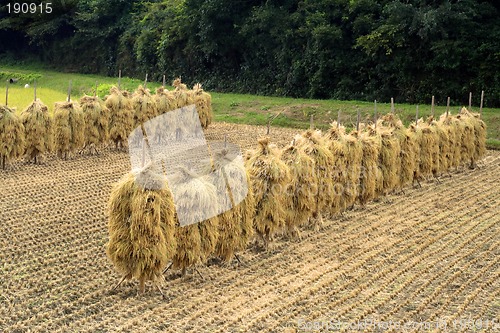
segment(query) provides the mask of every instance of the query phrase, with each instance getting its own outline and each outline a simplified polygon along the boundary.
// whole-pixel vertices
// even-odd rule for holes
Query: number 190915
[[[37,14],[35,13],[44,14],[48,14],[52,13],[52,3],[48,2],[43,2],[39,4],[31,3],[8,3],[6,6],[9,14]]]

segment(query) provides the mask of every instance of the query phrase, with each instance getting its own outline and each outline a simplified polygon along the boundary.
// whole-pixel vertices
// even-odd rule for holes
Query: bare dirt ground
[[[500,152],[489,151],[480,169],[462,171],[438,182],[423,183],[421,188],[407,188],[404,194],[386,197],[380,201],[326,220],[322,230],[303,230],[301,241],[277,239],[272,250],[264,252],[251,248],[240,255],[242,263],[223,267],[215,263],[199,268],[205,279],[190,271],[185,278],[177,278],[174,272],[168,272],[164,287],[165,299],[149,284],[145,296],[136,297],[136,282],[125,283],[115,292],[109,291],[120,278],[106,257],[104,247],[108,238],[105,208],[112,184],[129,170],[128,154],[105,149],[99,156],[81,157],[66,161],[49,158],[41,167],[18,162],[9,172],[0,171],[0,332],[274,332],[337,331],[339,327],[349,332],[364,328],[368,331],[403,330],[394,325],[408,325],[411,320],[426,326],[408,326],[408,331],[433,331],[437,323],[451,332],[472,331],[471,321],[482,319],[482,331],[497,332],[500,328]],[[221,138],[229,132],[230,140],[247,146],[255,146],[255,139],[266,129],[246,126],[216,124],[206,133],[209,138]],[[271,135],[283,137],[281,144],[289,141],[293,133],[287,130],[271,129]],[[394,326],[385,326],[391,320]]]

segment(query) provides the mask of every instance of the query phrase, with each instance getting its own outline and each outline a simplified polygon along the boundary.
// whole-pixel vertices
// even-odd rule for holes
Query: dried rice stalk
[[[36,100],[27,107],[21,114],[21,120],[24,126],[25,130],[26,148],[25,155],[28,160],[34,160],[35,163],[39,162],[38,157],[42,154],[53,151],[54,147],[53,126],[53,121],[48,111],[48,107],[39,100]]]
[[[84,131],[85,127],[83,114],[78,104],[73,102],[61,102],[59,103],[55,103],[54,116],[55,148],[59,157],[64,157],[65,159],[76,150],[82,148],[84,144]]]
[[[180,78],[178,78],[174,80],[172,84],[175,88],[174,93],[176,105],[176,109],[184,107],[189,105],[189,97],[188,90],[186,85],[182,83]]]
[[[386,195],[400,187],[401,160],[400,159],[401,150],[400,143],[397,137],[395,136],[393,128],[384,126],[381,124],[377,126],[377,130],[381,138],[381,147],[379,157],[379,164],[382,172],[383,182],[383,187],[381,193],[382,194]]]
[[[480,119],[480,115],[477,113],[473,113],[469,111],[465,108],[462,108],[461,115],[463,118],[467,118],[472,125],[474,129],[474,138],[475,136],[474,145],[475,147],[471,155],[471,167],[475,167],[477,161],[481,160],[484,156],[486,152],[486,135],[487,131],[486,124]]]
[[[161,87],[157,89],[156,94],[153,98],[156,104],[157,110],[159,115],[163,114],[176,109],[175,97],[173,93],[173,92],[167,90],[166,88]]]
[[[127,91],[121,91],[116,87],[111,87],[110,93],[105,102],[107,107],[110,111],[111,114],[109,127],[110,131],[110,139],[114,142],[116,147],[120,146],[123,148],[127,147],[129,135],[133,129],[134,123],[134,118],[132,104]]]
[[[184,168],[180,168],[176,178],[171,182],[171,186],[175,186],[177,195],[176,202],[177,213],[184,212],[188,212],[194,221],[198,221],[200,212],[207,212],[211,213],[215,216],[204,221],[183,226],[177,226],[175,232],[177,243],[177,249],[173,259],[173,268],[182,270],[183,276],[188,268],[194,266],[199,263],[204,263],[214,253],[218,238],[219,220],[217,216],[217,197],[215,186],[192,172]]]
[[[293,237],[300,237],[298,227],[307,223],[309,219],[313,214],[316,206],[316,196],[318,185],[318,179],[315,170],[315,161],[308,155],[304,152],[302,147],[298,147],[295,140],[282,150],[281,158],[288,167],[291,175],[291,180],[287,186],[285,202],[287,204],[285,208],[287,214],[285,220],[286,231]]]
[[[362,147],[362,160],[359,184],[359,202],[363,205],[377,197],[377,189],[382,188],[382,180],[381,171],[379,168],[379,157],[381,146],[381,139],[372,126],[369,126],[363,129],[359,136]],[[361,128],[365,126],[360,126]]]
[[[16,115],[14,110],[6,106],[0,106],[0,168],[5,169],[7,164],[23,155],[25,146],[25,129],[20,118]]]
[[[193,87],[194,97],[194,103],[196,106],[197,111],[203,128],[207,128],[213,120],[213,113],[212,106],[211,95],[203,91],[201,84],[197,84]]]
[[[285,193],[288,184],[291,180],[290,171],[286,164],[281,160],[280,151],[274,146],[269,144],[269,138],[259,139],[259,148],[248,152],[248,158],[246,162],[246,167],[250,175],[252,190],[255,196],[255,226],[257,234],[261,236],[267,248],[273,236],[283,229],[287,215],[285,208],[287,203]]]
[[[354,205],[359,195],[359,181],[361,173],[363,150],[362,145],[358,137],[358,131],[354,131],[349,134],[344,136],[344,138],[346,145],[346,183],[344,191],[344,195],[341,199],[340,205],[342,209],[349,209]]]
[[[345,137],[345,128],[342,126],[338,126],[337,122],[333,122],[325,135],[328,146],[333,156],[333,163],[331,172],[333,184],[333,199],[329,208],[330,214],[337,214],[345,210],[346,210],[345,201],[345,194],[347,182],[347,173],[349,170],[347,169],[348,147]]]
[[[144,169],[127,174],[113,187],[108,205],[109,213],[108,227],[109,233],[109,241],[106,247],[106,253],[116,268],[125,278],[130,279],[134,278],[139,280],[139,292],[143,294],[145,282],[151,280],[158,284],[162,278],[162,273],[167,263],[174,255],[176,247],[176,240],[174,236],[175,224],[175,216],[173,199],[166,182],[166,178],[150,165]]]
[[[157,116],[158,112],[157,107],[155,101],[152,97],[149,90],[145,88],[141,84],[137,89],[132,96],[132,106],[134,110],[134,127],[140,126],[140,125]]]
[[[84,132],[85,142],[86,146],[95,146],[106,143],[109,139],[109,129],[110,113],[101,99],[97,97],[83,96],[80,100],[80,104],[84,117],[85,128]]]
[[[457,167],[459,163],[460,157],[460,146],[457,140],[458,139],[456,131],[458,127],[454,124],[456,120],[450,115],[442,114],[439,120],[438,125],[445,133],[444,137],[441,133],[440,140],[446,138],[447,140],[447,154],[445,158],[440,160],[441,170],[442,172],[446,172],[444,169],[446,165],[446,171],[447,171],[452,167]],[[455,154],[459,154],[456,157]]]
[[[435,174],[439,168],[439,137],[436,131],[435,126],[430,126],[428,122],[423,121],[423,119],[419,119],[417,124],[419,131],[417,134],[420,140],[420,156],[419,173],[421,177],[427,177],[431,176]]]

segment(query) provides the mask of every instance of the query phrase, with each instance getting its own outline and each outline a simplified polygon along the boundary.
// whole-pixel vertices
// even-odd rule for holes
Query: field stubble
[[[409,188],[404,195],[385,197],[380,201],[326,220],[320,231],[304,230],[301,241],[278,240],[271,250],[262,253],[251,248],[241,254],[242,265],[200,267],[204,280],[194,273],[180,279],[168,278],[164,285],[165,301],[150,284],[144,297],[137,297],[134,282],[125,283],[114,294],[109,291],[119,278],[105,254],[104,246],[108,238],[105,208],[112,184],[129,170],[128,154],[106,149],[98,156],[81,157],[64,161],[49,156],[44,165],[39,166],[17,163],[8,172],[0,171],[0,325],[0,331],[10,332],[41,331],[59,332],[158,331],[178,332],[184,330],[215,332],[300,332],[300,321],[316,322],[333,321],[354,322],[367,319],[375,321],[449,321],[465,318],[497,320],[500,310],[498,299],[500,287],[500,223],[499,214],[500,152],[489,151],[481,168],[452,174],[451,178],[444,177],[441,183],[424,183],[422,188]],[[257,138],[265,133],[265,127],[215,123],[205,134],[209,140],[223,140],[226,133],[229,140],[245,148],[255,147]],[[271,128],[271,136],[282,146],[290,141],[297,130]]]

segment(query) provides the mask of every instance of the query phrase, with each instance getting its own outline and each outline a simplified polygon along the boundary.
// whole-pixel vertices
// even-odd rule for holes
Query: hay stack
[[[421,118],[418,120],[417,125],[418,129],[417,134],[418,140],[420,143],[420,155],[419,172],[419,176],[424,178],[429,177],[436,174],[436,173],[439,168],[439,137],[436,131],[435,126],[432,126]]]
[[[381,188],[383,183],[380,169],[379,168],[379,158],[381,146],[382,145],[380,137],[372,126],[369,126],[360,133],[359,138],[362,148],[362,159],[359,183],[359,194],[358,198],[361,205],[365,205],[369,201],[374,200],[377,196],[377,190]]]
[[[227,196],[219,196],[219,204],[223,207],[231,207],[233,208],[219,215],[219,236],[217,244],[215,248],[215,255],[226,262],[230,262],[236,253],[245,249],[252,238],[254,234],[253,218],[255,213],[255,199],[252,190],[249,173],[243,165],[231,159],[224,149],[216,160],[215,167],[223,173],[223,177],[224,182],[218,181],[218,193],[227,193]],[[247,193],[244,199],[240,202],[235,202],[236,198],[243,198],[243,193],[236,193],[235,191],[241,190],[244,182],[247,184]]]
[[[97,97],[83,96],[80,100],[80,104],[83,114],[85,126],[84,134],[85,142],[85,146],[89,146],[90,148],[95,150],[97,145],[106,143],[109,139],[109,126],[110,114],[103,101]]]
[[[171,180],[171,186],[175,186],[175,188],[177,216],[187,216],[191,219],[186,226],[177,226],[175,232],[175,236],[177,240],[177,248],[173,258],[173,269],[182,269],[182,275],[185,275],[187,268],[192,267],[199,263],[204,263],[214,252],[216,247],[219,234],[219,219],[216,215],[218,210],[216,189],[214,185],[208,182],[202,177],[183,167],[178,170],[175,179]],[[203,213],[215,216],[204,221],[199,222]]]
[[[164,176],[151,165],[143,169],[127,174],[113,187],[109,202],[109,218],[108,223],[109,241],[106,247],[106,253],[119,273],[123,275],[124,279],[130,279],[134,278],[139,280],[139,292],[143,294],[146,281],[151,280],[157,284],[162,278],[162,273],[169,260],[173,257],[176,247],[176,240],[174,236],[175,226],[175,216],[173,199]]]
[[[149,120],[152,119],[158,115],[157,107],[155,101],[152,97],[149,90],[140,85],[137,89],[132,95],[132,105],[134,112],[134,127],[140,126]]]
[[[132,105],[128,92],[119,90],[117,87],[111,87],[110,94],[105,101],[106,106],[110,111],[110,122],[109,124],[110,138],[115,144],[116,148],[120,147],[123,148],[127,147],[128,137],[133,129],[134,123],[134,117]]]
[[[25,130],[20,118],[16,115],[14,110],[6,106],[0,106],[0,166],[3,170],[6,168],[6,164],[20,157],[24,153],[25,145]]]
[[[299,232],[298,227],[307,223],[309,219],[314,213],[316,205],[316,196],[318,185],[318,179],[315,170],[315,161],[303,151],[303,148],[298,146],[295,140],[283,149],[281,156],[282,160],[288,167],[290,171],[291,179],[287,186],[285,202],[287,205],[285,209],[287,213],[285,220],[285,226],[288,234],[294,237],[299,237]]]
[[[180,78],[178,78],[173,81],[172,85],[175,87],[174,94],[176,106],[176,108],[179,108],[190,105],[189,102],[192,101],[194,105],[194,101],[192,100],[192,96],[190,96],[188,89],[186,85],[182,83]]]
[[[55,148],[57,153],[60,158],[66,158],[76,150],[82,148],[84,144],[84,133],[85,127],[83,114],[78,104],[73,102],[61,102],[55,103],[54,114],[54,130]]]
[[[343,210],[352,208],[356,201],[359,195],[359,182],[361,171],[363,152],[362,145],[358,137],[359,135],[357,131],[354,131],[349,134],[344,136],[344,138],[346,145],[346,182],[343,197],[342,195],[340,205]]]
[[[321,210],[332,206],[335,197],[334,193],[334,184],[332,174],[334,166],[334,157],[328,146],[327,142],[319,130],[314,130],[310,129],[296,137],[297,143],[304,151],[308,155],[315,161],[315,173],[318,178],[318,186],[316,196],[316,205],[314,209],[313,216],[315,220],[315,227],[321,226],[322,222]]]
[[[329,208],[330,214],[338,214],[346,209],[344,196],[347,183],[347,159],[348,147],[345,138],[345,128],[338,126],[337,122],[333,122],[325,135],[328,146],[333,156],[333,163],[331,172],[333,184],[333,199]]]
[[[380,123],[378,124],[381,126],[392,127],[394,135],[397,139],[399,143],[400,151],[399,156],[396,156],[400,165],[400,169],[398,173],[399,181],[399,187],[401,188],[409,184],[413,181],[416,169],[417,157],[417,144],[415,132],[409,129],[405,128],[401,120],[397,118],[394,114],[390,113],[379,119]]]
[[[477,161],[483,158],[486,152],[486,124],[480,119],[480,115],[477,113],[473,113],[467,110],[466,108],[462,108],[460,115],[463,120],[468,123],[473,127],[473,132],[474,140],[473,144],[474,148],[471,148],[468,144],[466,151],[470,155],[471,167],[475,167]]]
[[[20,117],[25,129],[25,134],[26,144],[25,155],[28,160],[32,160],[36,163],[40,162],[39,155],[53,151],[54,147],[53,126],[53,120],[48,111],[48,107],[39,100],[37,100],[32,103],[22,112]]]
[[[194,103],[196,106],[197,111],[203,128],[207,128],[213,120],[213,115],[211,95],[207,93],[202,89],[201,84],[197,84],[193,87],[194,97]]]
[[[246,167],[249,173],[253,191],[255,198],[255,206],[256,206],[254,223],[257,234],[262,237],[265,245],[267,247],[273,236],[279,232],[285,225],[285,220],[287,216],[286,207],[288,198],[284,195],[287,188],[287,184],[291,182],[290,170],[285,163],[281,160],[280,151],[273,145],[269,145],[269,138],[265,138],[258,141],[259,145],[257,149],[248,152],[248,158],[246,162]]]
[[[394,128],[392,127],[385,126],[381,123],[379,123],[376,128],[381,138],[381,145],[379,157],[379,164],[382,172],[383,184],[381,194],[386,195],[400,187],[401,161],[400,159],[401,149],[399,140],[394,133]]]

